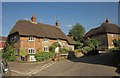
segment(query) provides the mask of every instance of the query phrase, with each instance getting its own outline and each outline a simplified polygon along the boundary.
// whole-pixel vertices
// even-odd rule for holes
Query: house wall
[[[108,40],[108,48],[111,49],[109,48],[114,48],[113,40],[116,39],[120,39],[120,34],[113,34],[109,33],[107,34]]]
[[[101,44],[99,47],[99,49],[107,49],[108,47],[107,34],[100,34],[98,35],[92,36],[92,38],[94,38],[98,40]]]
[[[15,34],[14,34],[10,36],[9,35],[9,40],[12,45],[13,41],[16,49],[16,55],[19,55],[20,54],[20,50],[21,48],[25,49],[26,53],[27,54],[29,55],[27,55],[27,59],[28,63],[30,60],[29,56],[30,56],[28,53],[28,47],[29,48],[34,48],[34,51],[35,53],[39,51],[39,52],[43,52],[44,51],[44,47],[47,46],[49,48],[50,45],[58,41],[57,39],[48,39],[48,41],[44,41],[44,39],[39,37],[34,37],[34,41],[29,41],[28,39],[30,38],[27,36],[21,36],[17,33]],[[69,45],[67,41],[63,40],[58,40],[62,43],[63,47],[70,49],[71,47],[71,50],[74,50],[74,45]],[[20,58],[21,57],[17,58],[20,59]]]

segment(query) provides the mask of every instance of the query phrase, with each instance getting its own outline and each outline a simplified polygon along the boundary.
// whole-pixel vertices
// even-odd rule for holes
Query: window
[[[49,39],[48,38],[44,38],[44,41],[48,41]]]
[[[28,41],[34,41],[34,37],[33,36],[29,36],[28,39]]]
[[[34,48],[28,48],[28,54],[35,54]]]
[[[43,52],[44,50],[44,52],[48,52],[49,51],[49,47],[48,46],[44,46]]]

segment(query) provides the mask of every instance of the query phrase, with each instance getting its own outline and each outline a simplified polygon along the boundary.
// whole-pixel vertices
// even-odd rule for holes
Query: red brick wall
[[[108,32],[107,36],[108,40],[108,48],[114,48],[113,40],[116,39],[120,39],[119,35],[120,37],[120,34],[109,34]]]

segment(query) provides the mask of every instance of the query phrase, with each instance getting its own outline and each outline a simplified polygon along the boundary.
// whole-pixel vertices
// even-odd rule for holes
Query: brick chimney
[[[57,19],[56,23],[56,27],[60,28],[59,27],[59,23]]]
[[[108,23],[109,23],[109,19],[107,18],[105,22]]]
[[[31,19],[32,23],[37,23],[36,20],[36,16],[34,15],[32,15]]]

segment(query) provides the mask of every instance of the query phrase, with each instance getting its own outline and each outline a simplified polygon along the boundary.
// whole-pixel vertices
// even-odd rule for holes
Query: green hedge
[[[54,54],[54,52],[37,52],[35,55],[36,60],[39,61],[43,61],[47,60],[51,58],[53,58]]]
[[[61,54],[68,53],[68,49],[64,48],[60,48],[60,52]]]

